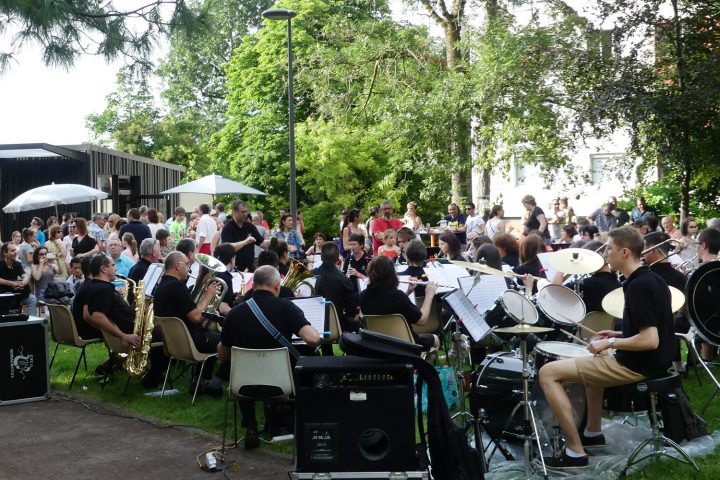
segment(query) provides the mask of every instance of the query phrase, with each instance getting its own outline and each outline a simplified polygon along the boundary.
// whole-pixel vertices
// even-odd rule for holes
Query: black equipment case
[[[5,405],[50,399],[50,388],[48,362],[48,319],[39,318],[24,321],[0,323],[0,355],[3,360],[0,363],[0,405]]]

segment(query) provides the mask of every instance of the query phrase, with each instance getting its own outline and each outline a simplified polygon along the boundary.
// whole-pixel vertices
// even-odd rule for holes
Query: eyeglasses
[[[69,228],[74,228],[77,226],[75,224],[71,224],[70,226],[69,224]]]

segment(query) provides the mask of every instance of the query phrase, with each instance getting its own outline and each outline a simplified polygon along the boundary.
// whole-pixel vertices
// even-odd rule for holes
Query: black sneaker
[[[254,449],[260,447],[261,442],[257,429],[253,428],[247,428],[244,441],[244,446],[246,450]]]
[[[562,470],[566,470],[584,468],[588,466],[589,462],[587,455],[580,457],[570,457],[564,450],[560,456],[543,457],[545,465],[548,469]]]
[[[95,372],[95,376],[100,379],[104,378],[108,376],[112,373],[113,367],[113,362],[112,357],[100,365],[96,367]]]
[[[579,432],[582,445],[585,448],[595,448],[602,447],[606,446],[606,442],[605,438],[603,434],[596,436],[590,437],[586,437],[583,432]]]

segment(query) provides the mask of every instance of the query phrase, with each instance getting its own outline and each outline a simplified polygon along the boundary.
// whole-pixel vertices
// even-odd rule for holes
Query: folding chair
[[[400,314],[391,314],[387,315],[365,315],[363,318],[367,330],[384,334],[410,343],[414,343],[412,332],[404,316]]]
[[[85,351],[86,345],[102,342],[100,338],[83,339],[78,334],[76,326],[70,308],[65,305],[48,305],[51,321],[51,333],[52,339],[57,343],[50,363],[51,369],[58,349],[61,344],[82,349],[70,383],[69,390],[72,389],[79,367],[81,361],[84,361],[85,368],[87,372],[87,364]]]

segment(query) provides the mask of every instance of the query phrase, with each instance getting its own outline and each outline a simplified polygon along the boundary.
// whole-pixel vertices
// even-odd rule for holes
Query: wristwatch
[[[612,338],[608,338],[608,347],[611,348],[616,348],[615,346],[616,338],[614,337],[610,337]]]

